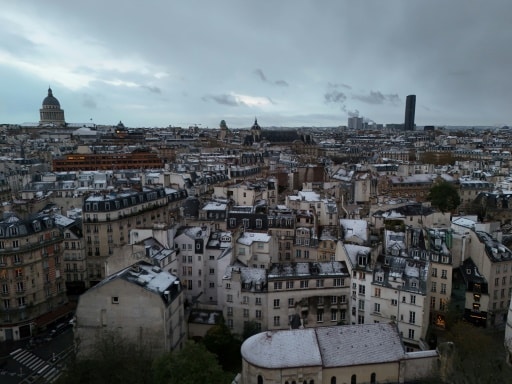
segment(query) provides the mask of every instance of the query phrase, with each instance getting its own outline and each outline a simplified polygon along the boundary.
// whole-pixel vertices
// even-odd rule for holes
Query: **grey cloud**
[[[82,97],[82,106],[89,109],[96,109],[97,105],[96,102],[92,96],[88,94],[84,94]]]
[[[284,80],[276,80],[272,82],[268,80],[267,76],[265,74],[262,69],[257,68],[254,72],[256,75],[262,82],[276,85],[277,86],[282,86],[286,87],[289,86],[288,82],[287,82]]]
[[[387,102],[392,104],[396,104],[400,102],[400,97],[396,94],[383,94],[379,91],[370,91],[370,93],[365,95],[357,94],[353,95],[352,98],[358,100],[362,101],[369,104],[383,104]]]
[[[161,89],[159,87],[146,85],[141,85],[140,87],[149,91],[153,93],[160,94],[162,93]]]
[[[332,90],[324,94],[324,99],[326,103],[338,103],[343,104],[347,99],[347,97],[343,92],[335,90]]]
[[[261,69],[256,69],[254,72],[261,81],[266,82],[268,81],[265,75]]]
[[[347,111],[348,118],[349,117],[359,117],[360,113],[356,108],[355,110],[351,111]]]
[[[339,88],[343,88],[351,90],[352,88],[351,86],[343,83],[333,83],[329,82],[328,84],[328,88],[332,88],[336,89]]]
[[[202,100],[206,102],[211,101],[213,101],[217,103],[222,105],[233,106],[240,106],[242,103],[239,102],[236,98],[231,95],[227,94],[221,94],[217,95],[207,95],[202,97]]]

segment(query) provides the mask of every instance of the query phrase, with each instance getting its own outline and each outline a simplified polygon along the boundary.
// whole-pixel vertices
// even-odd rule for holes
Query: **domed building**
[[[40,125],[52,125],[63,126],[65,125],[64,110],[61,109],[59,101],[53,95],[52,90],[53,89],[49,88],[47,97],[45,97],[42,103],[42,107],[40,110]]]

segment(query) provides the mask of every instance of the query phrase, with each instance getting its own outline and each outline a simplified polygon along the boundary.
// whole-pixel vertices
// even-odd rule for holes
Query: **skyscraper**
[[[406,99],[405,118],[404,129],[407,131],[413,131],[415,126],[414,120],[415,118],[415,111],[416,95],[408,95]]]

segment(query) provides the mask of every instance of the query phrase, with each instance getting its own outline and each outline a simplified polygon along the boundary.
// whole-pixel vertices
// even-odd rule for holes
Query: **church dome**
[[[60,108],[60,104],[59,102],[53,95],[51,88],[49,88],[48,91],[48,96],[44,99],[42,104],[43,108],[47,107],[56,108],[54,107]]]

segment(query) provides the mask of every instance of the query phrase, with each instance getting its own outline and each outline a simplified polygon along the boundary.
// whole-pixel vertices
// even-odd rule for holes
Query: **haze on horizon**
[[[37,122],[39,108],[49,85],[60,102],[68,122],[93,122],[97,124],[116,124],[121,119],[126,126],[185,126],[216,127],[223,118],[230,127],[249,127],[257,116],[260,126],[346,126],[348,116],[357,115],[378,123],[403,123],[406,95],[417,94],[416,125],[500,126],[510,124],[512,50],[509,43],[512,39],[509,17],[512,12],[512,2],[500,0],[485,3],[474,0],[433,0],[426,2],[399,0],[358,2],[345,0],[283,0],[276,2],[238,1],[234,0],[173,2],[153,0],[144,3],[118,0],[80,2],[27,0],[22,2],[0,1],[2,12],[0,16],[0,69],[3,76],[0,91],[0,123]]]

